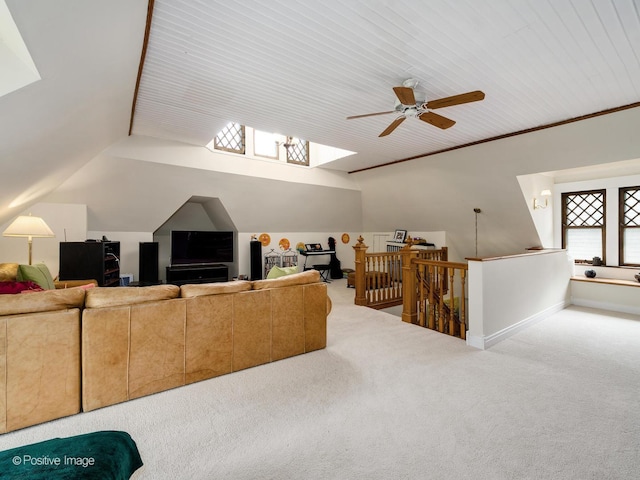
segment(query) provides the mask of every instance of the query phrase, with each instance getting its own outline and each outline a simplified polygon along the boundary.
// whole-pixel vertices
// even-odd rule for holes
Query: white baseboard
[[[612,311],[629,314],[640,315],[640,307],[629,305],[624,305],[617,303],[612,303],[597,301],[590,300],[581,298],[575,298],[571,297],[571,304],[573,305],[580,306],[589,308],[593,308]]]
[[[567,307],[569,303],[563,301],[531,316],[490,335],[484,336],[479,336],[467,335],[466,340],[467,345],[480,349],[485,350],[534,324]]]
[[[484,350],[485,348],[483,337],[470,335],[471,334],[467,333],[466,338],[466,344],[469,346],[480,349]]]

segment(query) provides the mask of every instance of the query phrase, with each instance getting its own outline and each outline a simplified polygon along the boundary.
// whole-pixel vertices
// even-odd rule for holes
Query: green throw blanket
[[[102,431],[66,438],[57,438],[0,452],[0,479],[18,479],[41,480],[70,479],[128,480],[134,472],[143,465],[136,445],[128,433],[117,431]]]

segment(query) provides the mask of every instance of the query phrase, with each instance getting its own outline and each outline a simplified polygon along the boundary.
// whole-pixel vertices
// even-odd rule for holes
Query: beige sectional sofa
[[[84,303],[85,291],[78,288],[11,295],[0,295],[0,434],[80,412],[80,330],[81,308]]]
[[[60,290],[0,296],[0,320],[5,327],[0,329],[0,433],[80,412],[95,409],[277,360],[324,348],[326,344],[326,320],[331,305],[325,284],[315,269],[271,280],[241,281],[207,284],[168,285]]]

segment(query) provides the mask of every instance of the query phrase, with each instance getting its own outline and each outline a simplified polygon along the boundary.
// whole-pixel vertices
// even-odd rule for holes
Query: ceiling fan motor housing
[[[402,104],[397,98],[395,102],[394,110],[400,114],[410,117],[414,117],[423,111],[423,103],[417,103],[414,105],[408,105]]]
[[[415,117],[419,116],[422,112],[417,106],[415,107],[405,107],[405,108],[402,113],[407,117]]]

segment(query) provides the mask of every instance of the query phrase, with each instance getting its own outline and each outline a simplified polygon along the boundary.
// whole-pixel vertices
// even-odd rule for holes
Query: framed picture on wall
[[[394,242],[399,242],[401,243],[405,241],[407,234],[407,230],[396,230],[394,236]]]

